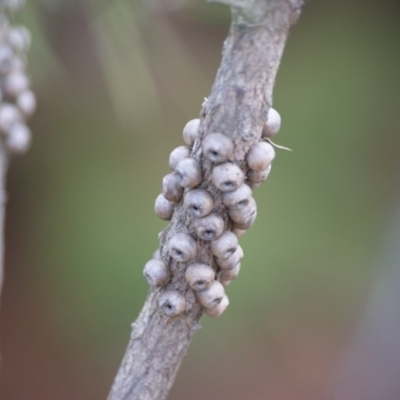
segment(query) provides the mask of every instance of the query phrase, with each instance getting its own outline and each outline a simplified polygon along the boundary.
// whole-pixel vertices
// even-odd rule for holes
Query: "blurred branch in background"
[[[350,336],[349,343],[347,350],[342,358],[337,364],[335,386],[333,392],[332,400],[398,400],[400,396],[400,270],[400,201],[393,213],[390,225],[390,229],[384,237],[382,262],[378,270],[369,301],[367,302],[365,314],[358,326],[355,333]]]
[[[9,159],[12,154],[24,153],[29,149],[31,141],[31,132],[26,123],[36,109],[36,97],[30,89],[31,83],[26,71],[27,57],[31,42],[31,33],[26,27],[14,24],[13,17],[24,5],[24,0],[1,0],[0,5],[0,135],[0,256],[0,299],[4,276],[3,264],[4,260],[4,237],[5,207],[7,198],[6,181]]]

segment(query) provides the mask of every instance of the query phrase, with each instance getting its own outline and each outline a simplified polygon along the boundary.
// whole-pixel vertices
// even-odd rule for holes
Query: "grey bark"
[[[211,163],[202,157],[201,144],[204,136],[212,132],[222,132],[231,138],[235,144],[234,161],[246,171],[245,155],[253,144],[260,140],[262,129],[272,102],[272,94],[275,78],[289,31],[299,17],[303,0],[255,0],[229,1],[220,1],[232,7],[232,22],[229,34],[224,44],[222,61],[210,95],[201,111],[200,138],[195,142],[191,156],[200,162],[205,177],[201,186],[213,195],[215,202],[214,211],[222,215],[228,229],[229,223],[226,209],[221,202],[220,195],[210,183]],[[202,309],[185,280],[186,265],[172,260],[167,251],[169,240],[178,232],[194,233],[192,220],[179,203],[168,227],[160,235],[160,251],[162,259],[168,264],[172,272],[173,278],[166,288],[179,291],[186,298],[186,312],[179,317],[169,318],[160,313],[157,306],[157,299],[162,289],[151,289],[139,317],[133,325],[130,341],[108,398],[108,400],[161,400],[166,398],[171,387],[182,360],[195,333],[199,328],[199,320],[202,314]],[[198,239],[199,254],[196,259],[213,266],[213,259],[207,242]]]
[[[7,195],[6,194],[6,177],[8,165],[8,155],[4,148],[3,144],[0,142],[0,300],[4,278],[4,235],[5,213],[5,207]]]

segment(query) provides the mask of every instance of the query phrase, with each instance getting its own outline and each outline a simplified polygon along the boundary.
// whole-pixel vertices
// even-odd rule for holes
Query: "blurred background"
[[[230,21],[229,8],[199,0],[101,1],[33,0],[14,19],[31,29],[33,40],[28,66],[39,106],[30,124],[35,136],[29,153],[14,158],[9,171],[6,234],[6,273],[0,312],[1,355],[0,398],[6,400],[105,400],[128,342],[130,326],[142,307],[148,288],[141,271],[157,246],[157,233],[167,225],[153,214],[154,199],[161,190],[161,178],[168,173],[168,153],[182,142],[181,131],[187,121],[198,116],[203,98],[209,95]],[[283,124],[275,142],[293,149],[293,153],[278,151],[270,177],[255,193],[259,215],[253,228],[240,241],[245,253],[240,276],[227,290],[231,305],[220,319],[204,318],[170,394],[169,400],[305,400],[336,399],[367,400],[356,391],[372,382],[356,365],[372,365],[382,355],[381,379],[399,380],[397,367],[388,378],[385,356],[400,348],[400,324],[393,324],[400,307],[400,256],[398,252],[400,196],[399,185],[400,115],[400,2],[392,0],[309,0],[287,43],[274,91],[274,107],[281,113]],[[376,395],[372,400],[400,399],[398,382],[390,395]],[[387,346],[370,357],[367,350],[383,337]],[[381,327],[378,333],[367,339],[361,337],[369,325]],[[385,307],[385,295],[393,292]],[[385,319],[376,323],[375,314]]]

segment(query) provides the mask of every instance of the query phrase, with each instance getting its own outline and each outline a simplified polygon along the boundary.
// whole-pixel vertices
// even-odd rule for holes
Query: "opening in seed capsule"
[[[249,204],[249,200],[247,199],[245,199],[240,201],[236,204],[240,207],[244,207],[248,205]]]
[[[227,258],[233,254],[234,254],[237,248],[231,247],[233,248],[229,248],[226,252],[226,258]]]
[[[195,283],[196,288],[198,288],[198,290],[202,290],[206,288],[207,284],[202,280],[200,280]]]
[[[236,187],[235,184],[235,182],[230,180],[226,181],[223,184],[223,186],[227,189],[231,189]]]
[[[204,231],[204,235],[206,238],[210,238],[210,239],[214,238],[215,234],[215,230],[208,229],[210,230],[206,230]]]
[[[211,303],[211,307],[209,308],[212,308],[218,306],[221,302],[223,298],[224,297],[220,297],[213,299],[213,301]]]
[[[173,249],[172,251],[174,255],[174,257],[179,258],[181,258],[183,256],[183,252],[177,249]]]

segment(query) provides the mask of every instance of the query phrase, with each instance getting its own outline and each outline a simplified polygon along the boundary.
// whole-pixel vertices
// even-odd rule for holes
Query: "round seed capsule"
[[[169,282],[171,278],[171,274],[169,269],[165,263],[160,259],[153,259],[148,261],[145,266],[143,272],[144,275],[149,284],[154,287],[160,287],[164,286]]]
[[[163,178],[162,187],[162,193],[165,198],[170,201],[176,203],[180,201],[182,197],[183,193],[183,189],[181,185],[179,184],[177,176],[173,173],[170,173]]]
[[[18,96],[16,100],[16,104],[22,113],[25,117],[30,117],[34,112],[36,108],[36,98],[32,91],[28,90],[25,90]]]
[[[174,171],[178,163],[182,160],[186,158],[190,157],[190,149],[186,146],[180,146],[176,148],[170,153],[169,161],[169,165],[170,169]]]
[[[4,103],[0,105],[0,130],[4,132],[8,132],[10,130],[11,126],[21,121],[22,119],[21,114],[17,108],[13,105],[8,103]]]
[[[186,302],[184,297],[178,292],[174,290],[167,290],[160,294],[158,301],[158,305],[161,312],[165,315],[169,317],[175,317],[182,314],[185,310],[186,306]]]
[[[239,209],[247,206],[252,198],[252,192],[249,186],[244,183],[235,190],[230,192],[224,192],[222,196],[222,201],[228,208],[232,208]]]
[[[17,123],[13,125],[9,129],[6,140],[6,146],[9,151],[13,153],[22,153],[28,150],[31,142],[31,132],[29,128],[23,123]]]
[[[234,227],[232,230],[233,233],[239,238],[243,236],[246,232],[246,230],[237,228],[238,227]]]
[[[8,74],[11,70],[13,59],[13,52],[11,48],[5,45],[2,45],[0,49],[0,74],[4,75]]]
[[[194,222],[194,226],[198,237],[204,240],[209,241],[213,240],[220,236],[224,230],[224,222],[222,218],[218,215],[213,213],[201,218],[197,218]]]
[[[262,135],[262,136],[267,138],[271,137],[275,135],[279,132],[281,124],[281,118],[279,114],[276,110],[271,107],[268,112],[267,119],[267,120],[263,128]]]
[[[226,286],[230,284],[233,280],[237,278],[240,271],[241,265],[240,261],[231,269],[222,269],[218,274],[218,279],[220,283],[224,286]]]
[[[248,182],[249,180],[249,185],[260,184],[266,180],[270,173],[273,164],[269,164],[265,170],[257,171],[253,170],[249,170],[247,174]]]
[[[216,261],[219,267],[223,269],[231,269],[235,267],[240,261],[243,257],[243,251],[241,247],[242,246],[238,246],[236,252],[229,257],[224,259],[220,258],[217,258]]]
[[[217,306],[222,300],[225,294],[223,285],[219,282],[214,280],[208,289],[202,291],[198,291],[196,294],[198,300],[203,307],[208,308],[212,308]]]
[[[166,220],[170,220],[172,217],[174,211],[175,205],[175,203],[168,200],[161,194],[157,196],[155,203],[154,210],[156,215],[161,219]]]
[[[202,189],[191,189],[185,193],[184,200],[184,205],[188,212],[192,214],[195,217],[203,217],[209,214],[212,210],[214,206],[214,202],[213,198],[206,190]]]
[[[22,26],[18,26],[10,29],[8,37],[8,40],[12,48],[17,52],[25,52],[29,49],[31,41],[31,37],[30,33],[26,27]]]
[[[241,208],[234,208],[229,210],[229,217],[236,223],[241,224],[245,224],[249,222],[247,221],[253,220],[253,223],[256,216],[257,210],[256,202],[255,202],[254,198],[251,198],[248,204],[245,206]],[[246,228],[241,228],[244,229],[248,229]]]
[[[242,184],[244,180],[244,176],[243,172],[237,165],[232,163],[228,162],[214,166],[211,178],[213,183],[217,188],[223,192],[226,192],[235,190]]]
[[[217,317],[221,315],[226,309],[229,305],[229,300],[225,293],[220,303],[216,306],[211,308],[207,308],[205,309],[205,313],[209,316],[213,317]]]
[[[234,227],[240,229],[249,229],[253,224],[257,217],[257,207],[256,202],[252,197],[251,200],[247,206],[239,209],[229,209],[229,216],[231,220],[235,222]]]
[[[235,228],[233,229],[238,229],[246,231],[247,230],[253,225],[256,219],[257,214],[255,213],[250,219],[242,223],[239,223],[235,222],[233,227]]]
[[[200,119],[193,119],[188,122],[185,126],[183,130],[183,138],[186,144],[190,146],[192,146],[197,138],[199,133],[199,131]]]
[[[275,157],[275,151],[272,145],[266,142],[260,141],[253,146],[249,151],[247,157],[247,161],[249,168],[258,171],[265,170]]]
[[[15,98],[19,95],[24,91],[28,89],[30,83],[28,78],[24,72],[20,71],[15,71],[8,74],[4,82],[4,91],[9,97]]]
[[[234,254],[237,249],[238,245],[238,241],[237,237],[233,232],[229,231],[225,231],[216,239],[212,241],[210,246],[212,254],[218,258],[227,258]]]
[[[209,134],[204,138],[202,147],[204,155],[213,163],[221,163],[227,161],[233,153],[233,143],[231,139],[225,135],[221,133],[213,133]]]
[[[170,256],[179,262],[186,262],[191,260],[195,258],[197,254],[197,246],[196,242],[190,234],[184,233],[179,233],[172,237],[169,243],[169,250]]]
[[[185,274],[186,280],[189,285],[193,290],[198,291],[205,290],[209,288],[215,279],[215,272],[211,266],[204,264],[191,264],[187,269]]]
[[[191,158],[185,158],[178,163],[175,169],[175,171],[179,184],[185,188],[193,188],[199,185],[202,181],[202,173],[201,168],[198,162]]]

